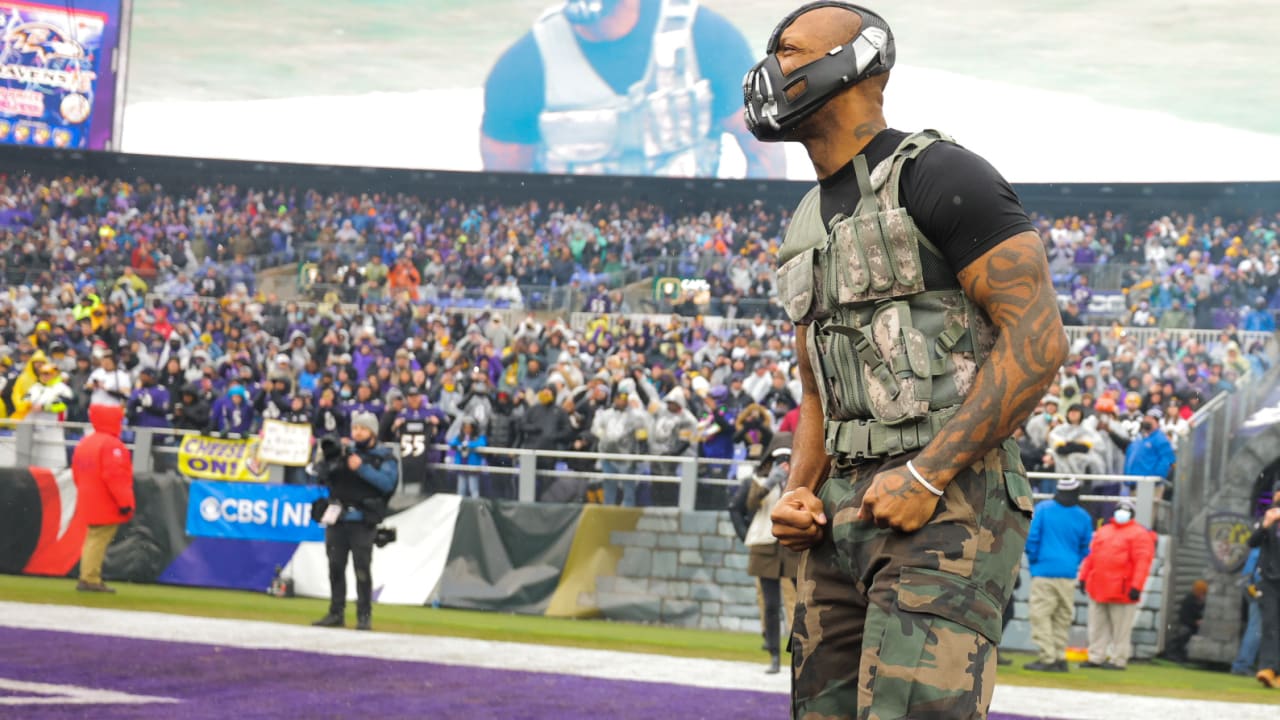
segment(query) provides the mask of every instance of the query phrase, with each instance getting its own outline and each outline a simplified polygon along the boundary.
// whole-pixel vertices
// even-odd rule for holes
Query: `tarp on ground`
[[[0,512],[6,520],[0,524],[0,571],[67,577],[77,566],[87,526],[77,504],[78,495],[69,470],[54,471],[41,468],[0,468]],[[137,582],[155,582],[170,563],[187,548],[188,542],[184,531],[187,497],[187,481],[173,474],[141,474],[134,481],[137,511],[133,519],[121,527],[106,556],[103,569],[104,579]]]
[[[438,598],[441,606],[531,614],[544,613],[557,586],[574,540],[582,510],[582,505],[526,505],[510,501],[467,499],[461,503],[448,560],[439,587]]]
[[[622,549],[609,543],[613,531],[634,531],[641,510],[592,506],[548,504],[524,505],[510,501],[464,499],[452,494],[438,494],[388,518],[383,524],[397,529],[398,542],[374,550],[373,575],[376,602],[422,606],[436,599],[444,606],[566,617],[591,617],[599,614],[594,602],[597,578],[614,574]],[[265,591],[278,569],[293,582],[297,595],[324,598],[329,596],[328,563],[323,542],[294,543],[222,538],[194,538],[186,535],[190,479],[169,471],[136,477],[137,515],[121,529],[106,556],[105,579]],[[0,511],[7,520],[0,524],[0,572],[68,576],[76,572],[86,528],[78,509],[76,489],[69,471],[52,472],[42,468],[0,468]],[[347,564],[349,600],[355,595],[354,570]]]
[[[144,583],[156,583],[167,567],[188,548],[190,541],[185,532],[189,481],[175,472],[142,474],[135,476],[135,496],[136,510],[133,520],[121,528],[107,554],[103,572],[105,578]]]
[[[614,531],[634,532],[643,511],[637,508],[607,507],[599,505],[586,505],[583,510],[559,583],[552,596],[545,612],[546,616],[582,618],[597,617],[602,615],[594,601],[599,577],[613,576],[625,548],[611,544],[611,536]]]
[[[31,468],[0,468],[0,513],[5,519],[0,525],[0,573],[22,573],[42,542],[51,532],[56,543],[58,537],[59,522],[51,507],[47,517],[40,484]],[[65,574],[68,569],[51,574]],[[49,532],[44,531],[49,525]]]

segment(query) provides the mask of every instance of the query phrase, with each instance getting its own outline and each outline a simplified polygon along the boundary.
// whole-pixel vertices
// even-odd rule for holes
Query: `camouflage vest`
[[[662,0],[649,58],[643,77],[624,94],[616,93],[591,65],[561,7],[550,9],[534,24],[533,34],[544,68],[544,109],[538,121],[543,140],[538,168],[546,172],[674,176],[715,176],[720,156],[720,136],[710,133],[714,121],[710,80],[701,75],[693,39],[693,25],[698,7],[696,0]]]
[[[922,448],[958,409],[995,340],[991,321],[958,289],[925,291],[920,253],[931,253],[945,264],[943,255],[920,231],[899,200],[899,181],[903,166],[935,142],[952,140],[937,131],[928,130],[906,137],[892,155],[870,172],[862,154],[853,161],[861,195],[853,217],[836,216],[827,227],[822,221],[818,187],[805,196],[795,212],[779,255],[778,286],[780,299],[791,320],[805,328],[809,363],[816,377],[823,408],[827,454],[841,459],[883,458]]]

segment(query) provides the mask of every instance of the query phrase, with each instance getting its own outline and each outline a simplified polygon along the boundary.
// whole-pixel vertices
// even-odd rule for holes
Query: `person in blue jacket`
[[[478,431],[477,422],[469,416],[465,416],[462,421],[460,432],[448,441],[453,454],[453,463],[473,468],[485,465],[484,457],[476,450],[487,446],[487,437]],[[457,495],[464,497],[480,497],[480,482],[479,473],[472,471],[460,471],[457,480]]]
[[[1142,418],[1142,429],[1139,437],[1132,441],[1126,450],[1124,468],[1124,475],[1141,476],[1152,476],[1167,478],[1176,460],[1175,451],[1161,427],[1162,411],[1157,407],[1151,407]]]
[[[1066,651],[1069,632],[1075,612],[1074,604],[1076,580],[1081,563],[1089,553],[1093,524],[1090,514],[1079,506],[1080,482],[1075,478],[1065,478],[1058,481],[1054,498],[1040,503],[1035,509],[1025,549],[1031,576],[1030,599],[1030,618],[1032,639],[1039,651],[1039,659],[1024,666],[1030,670],[1053,672],[1067,672]]]
[[[1231,666],[1231,674],[1245,676],[1252,675],[1261,644],[1262,628],[1262,615],[1260,610],[1258,586],[1261,579],[1258,569],[1261,548],[1251,549],[1241,573],[1245,583],[1245,595],[1248,604],[1246,629],[1242,635],[1237,655]]]
[[[323,627],[341,627],[345,624],[346,570],[348,555],[353,559],[357,596],[357,630],[371,630],[372,579],[371,574],[372,551],[378,524],[388,515],[388,503],[398,484],[399,477],[398,462],[393,449],[377,443],[380,419],[371,413],[356,413],[351,420],[350,440],[342,440],[347,452],[336,452],[336,446],[321,450],[325,458],[316,469],[320,481],[329,487],[329,501],[320,522],[326,527],[325,547],[328,559],[331,593],[329,613],[312,624]]]

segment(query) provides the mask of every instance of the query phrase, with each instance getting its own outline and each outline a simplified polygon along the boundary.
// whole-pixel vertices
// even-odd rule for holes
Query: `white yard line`
[[[497,669],[567,674],[604,679],[666,683],[700,687],[780,693],[789,692],[787,675],[764,675],[762,663],[746,663],[458,638],[323,629],[244,620],[211,619],[156,613],[5,602],[0,602],[0,626],[82,633],[149,640],[212,644],[243,648],[291,650],[326,654]],[[1068,720],[1246,720],[1278,717],[1280,706],[1157,698],[1118,694],[998,685],[991,711]]]
[[[150,704],[157,703],[178,703],[178,699],[133,694],[72,685],[30,682],[0,679],[0,689],[13,694],[0,697],[0,706],[67,705]]]

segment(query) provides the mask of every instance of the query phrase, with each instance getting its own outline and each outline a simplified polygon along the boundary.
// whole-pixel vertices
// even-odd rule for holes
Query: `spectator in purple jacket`
[[[251,434],[256,418],[253,408],[249,400],[249,395],[245,388],[238,384],[234,384],[227,390],[226,397],[227,401],[219,407],[214,423],[214,429],[222,433],[246,435]]]

